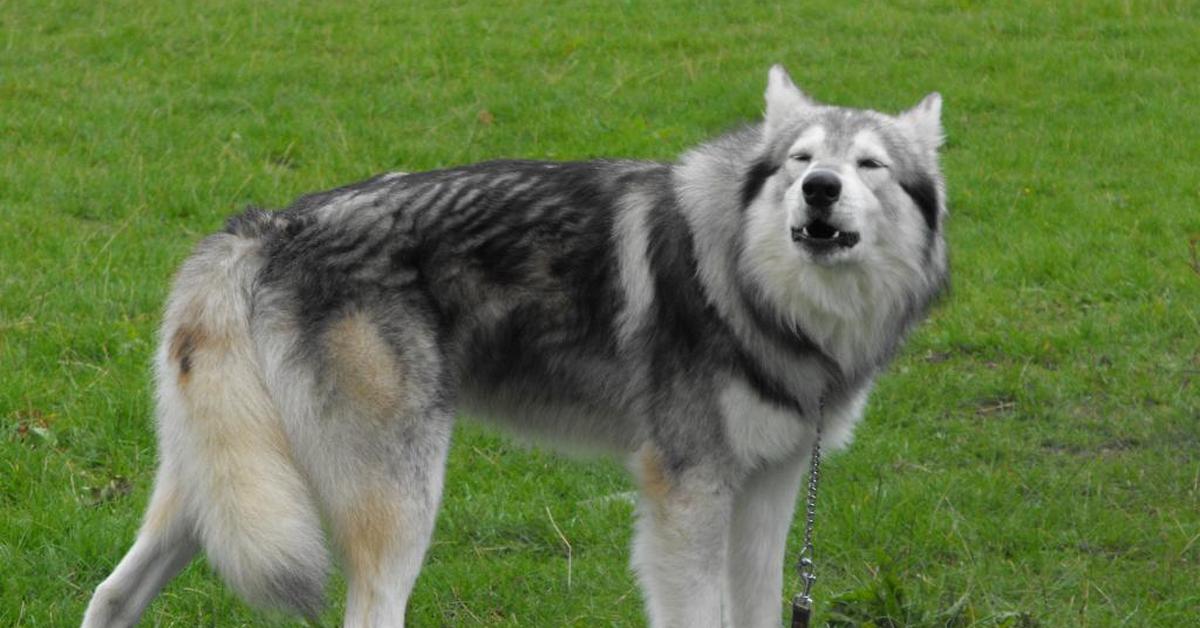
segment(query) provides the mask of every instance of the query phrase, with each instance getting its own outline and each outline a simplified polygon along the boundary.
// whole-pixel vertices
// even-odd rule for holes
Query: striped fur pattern
[[[607,451],[624,458],[641,486],[632,556],[651,626],[776,626],[779,621],[783,551],[803,464],[824,402],[824,432],[834,446],[845,444],[863,412],[873,380],[948,282],[944,188],[936,157],[943,136],[936,93],[900,116],[821,105],[804,96],[779,66],[770,71],[764,121],[698,147],[674,163],[496,161],[424,173],[395,173],[303,198],[282,211],[247,210],[200,244],[177,276],[164,319],[156,362],[160,467],[143,526],[131,550],[93,595],[84,626],[131,626],[159,590],[202,549],[225,580],[249,602],[316,617],[329,564],[336,558],[347,578],[346,626],[399,626],[431,536],[454,418],[461,412],[564,447]]]

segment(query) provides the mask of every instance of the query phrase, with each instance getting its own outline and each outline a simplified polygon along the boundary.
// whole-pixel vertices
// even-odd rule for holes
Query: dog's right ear
[[[765,117],[768,128],[776,128],[798,110],[813,106],[815,103],[804,94],[794,83],[782,65],[777,64],[771,67],[768,76],[768,83],[765,95],[766,105],[766,113]]]

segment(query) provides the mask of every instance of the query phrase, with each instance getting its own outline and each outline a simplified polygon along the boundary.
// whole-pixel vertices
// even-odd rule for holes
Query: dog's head
[[[800,260],[827,267],[864,262],[878,256],[926,259],[941,246],[940,230],[946,213],[942,180],[938,164],[938,150],[942,143],[941,98],[937,93],[929,94],[915,107],[894,117],[874,111],[820,105],[803,94],[781,66],[774,66],[769,73],[760,158],[747,176],[743,197],[747,204],[762,202],[768,206],[757,209],[774,213],[773,229],[783,228]]]
[[[764,122],[757,128],[755,146],[745,148],[741,190],[742,228],[738,242],[738,267],[764,305],[775,311],[786,324],[800,327],[838,361],[846,373],[867,367],[882,358],[948,283],[947,251],[942,233],[947,211],[937,153],[942,143],[941,97],[934,92],[909,111],[893,116],[874,111],[822,105],[805,96],[780,66],[770,69]]]

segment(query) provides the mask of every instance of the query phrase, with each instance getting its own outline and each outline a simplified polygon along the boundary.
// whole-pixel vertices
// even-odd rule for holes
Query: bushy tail
[[[268,392],[250,333],[251,294],[254,278],[261,265],[257,235],[235,228],[204,240],[180,270],[168,304],[156,366],[159,401],[159,437],[163,471],[176,479],[186,512],[211,564],[241,596],[251,603],[315,616],[320,611],[329,561],[319,516],[308,487],[293,463],[280,414]]]

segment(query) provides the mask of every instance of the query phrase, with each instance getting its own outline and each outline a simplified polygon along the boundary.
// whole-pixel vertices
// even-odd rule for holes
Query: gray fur
[[[678,163],[497,161],[423,173],[395,173],[303,198],[278,213],[252,209],[230,220],[224,232],[245,258],[223,279],[192,263],[198,278],[180,277],[169,312],[163,342],[202,318],[209,351],[245,351],[238,365],[256,371],[262,387],[244,391],[274,417],[310,495],[286,497],[301,508],[309,498],[331,523],[350,581],[346,623],[385,625],[398,622],[433,527],[452,415],[459,410],[574,449],[582,446],[627,456],[644,489],[634,560],[654,625],[719,625],[722,605],[732,625],[759,625],[759,596],[778,600],[778,575],[749,569],[778,570],[778,556],[791,512],[796,474],[819,419],[835,444],[847,442],[874,379],[948,281],[944,239],[945,193],[937,163],[939,97],[900,117],[820,105],[800,93],[780,69],[772,71],[766,120],[690,150]],[[862,230],[862,243],[824,255],[792,242],[815,213],[794,201],[798,184],[817,165],[842,177],[848,191],[833,213],[836,228]],[[174,447],[174,434],[217,429],[183,416],[201,411],[188,394],[209,373],[188,347],[182,358],[164,349],[160,375],[162,412],[181,419],[159,423],[164,458],[198,454]],[[264,557],[238,565],[241,587],[312,616],[315,602],[295,598],[324,573],[253,576],[272,564]],[[177,515],[193,523],[208,552],[221,551],[205,531],[199,503]],[[249,319],[226,330],[212,312],[246,310]],[[107,580],[103,603],[111,607],[129,576]],[[803,164],[788,152],[806,137],[817,138]],[[886,171],[862,165],[862,150],[880,151]],[[210,372],[207,394],[221,396],[221,375]],[[186,493],[194,479],[174,476],[171,481]],[[758,527],[769,530],[770,543],[752,538]],[[730,577],[762,584],[729,586]]]

